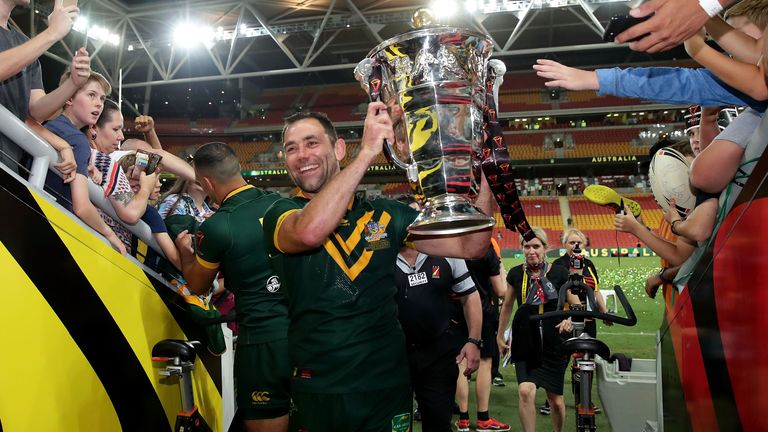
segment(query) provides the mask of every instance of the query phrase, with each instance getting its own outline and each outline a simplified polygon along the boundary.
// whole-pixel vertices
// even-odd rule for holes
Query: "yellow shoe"
[[[585,198],[594,203],[603,206],[607,206],[618,212],[621,208],[621,204],[622,200],[636,218],[640,217],[642,210],[640,204],[635,201],[625,197],[623,197],[611,188],[603,185],[590,185],[584,189],[583,194]]]

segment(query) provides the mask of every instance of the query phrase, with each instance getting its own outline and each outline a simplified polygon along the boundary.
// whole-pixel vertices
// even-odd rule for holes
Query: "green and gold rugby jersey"
[[[201,224],[197,234],[197,260],[204,267],[211,269],[220,269],[224,276],[226,288],[234,293],[236,300],[236,311],[240,328],[239,343],[261,343],[286,338],[288,325],[287,302],[279,279],[272,271],[264,249],[265,238],[262,226],[262,219],[268,208],[281,197],[277,193],[267,192],[247,185],[233,191],[227,195],[218,211]]]
[[[279,276],[288,297],[290,322],[289,333],[289,351],[294,369],[293,388],[298,391],[322,393],[358,392],[407,385],[409,379],[404,337],[397,318],[397,307],[395,301],[394,269],[397,255],[407,235],[407,228],[418,213],[407,205],[391,200],[354,200],[336,229],[319,248],[299,254],[282,254],[276,242],[275,235],[286,216],[303,208],[310,201],[302,196],[276,201],[264,217],[264,228],[271,265]]]

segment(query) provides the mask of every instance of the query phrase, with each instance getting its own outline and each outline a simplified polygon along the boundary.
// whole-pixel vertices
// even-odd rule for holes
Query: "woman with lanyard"
[[[502,357],[511,350],[511,357],[514,362],[519,388],[519,412],[521,424],[524,432],[534,432],[536,427],[535,394],[538,386],[545,389],[553,411],[553,427],[556,432],[562,432],[565,419],[565,408],[563,396],[564,377],[569,358],[559,352],[560,332],[570,332],[572,328],[571,321],[544,320],[532,323],[527,318],[532,315],[552,311],[557,308],[559,288],[568,281],[568,270],[561,266],[554,266],[546,262],[546,254],[548,243],[546,234],[541,228],[531,227],[536,237],[529,241],[520,240],[526,262],[513,268],[507,274],[507,290],[500,315],[500,322],[497,340]],[[513,341],[507,341],[504,337],[515,299],[519,306],[513,322]],[[578,303],[578,297],[568,294],[568,303]]]

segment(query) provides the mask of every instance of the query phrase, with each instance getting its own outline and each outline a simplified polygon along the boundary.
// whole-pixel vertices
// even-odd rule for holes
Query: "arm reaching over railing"
[[[44,190],[46,176],[52,173],[61,177],[61,173],[55,168],[58,158],[58,154],[48,143],[33,132],[21,121],[4,107],[0,105],[0,132],[32,156],[33,160],[27,182],[40,190]],[[120,220],[109,201],[104,197],[103,189],[89,181],[88,188],[90,200],[95,206],[117,221]],[[124,226],[160,255],[164,256],[161,250],[154,239],[148,226],[144,222],[140,221],[133,225]]]

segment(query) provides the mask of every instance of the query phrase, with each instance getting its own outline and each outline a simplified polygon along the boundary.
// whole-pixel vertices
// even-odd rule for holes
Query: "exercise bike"
[[[574,266],[572,262],[570,280],[560,288],[557,310],[530,317],[531,322],[551,318],[572,318],[573,336],[560,346],[563,353],[574,357],[572,368],[572,389],[575,401],[576,419],[576,432],[595,432],[596,428],[594,407],[591,400],[591,391],[595,366],[595,356],[598,355],[606,360],[610,357],[610,349],[604,342],[592,337],[584,332],[585,318],[599,319],[605,321],[627,326],[634,326],[637,322],[636,315],[619,285],[614,286],[614,291],[626,314],[627,318],[586,309],[588,304],[592,310],[596,308],[594,289],[584,284],[580,271],[573,272]],[[571,305],[569,310],[563,310],[567,296],[569,292],[577,296],[582,304]]]
[[[152,349],[152,360],[166,363],[165,368],[160,370],[160,375],[168,378],[178,376],[179,380],[182,406],[181,410],[177,415],[173,432],[212,432],[212,430],[200,413],[195,403],[193,390],[192,373],[196,356],[195,344],[200,344],[199,342],[170,339],[159,341]]]

